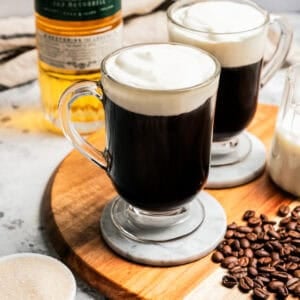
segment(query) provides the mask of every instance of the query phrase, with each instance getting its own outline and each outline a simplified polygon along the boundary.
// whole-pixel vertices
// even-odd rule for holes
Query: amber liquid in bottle
[[[98,81],[100,78],[100,65],[101,61],[105,55],[120,47],[122,43],[121,33],[122,27],[122,21],[121,10],[110,16],[93,20],[59,20],[43,16],[36,12],[37,44],[39,55],[39,80],[42,104],[46,120],[50,121],[50,128],[54,129],[59,128],[58,111],[58,105],[59,99],[65,89],[75,82],[83,80],[91,80]],[[82,133],[89,133],[94,131],[103,125],[104,115],[102,104],[95,97],[87,95],[74,102],[71,108],[72,114],[72,119],[77,129]]]

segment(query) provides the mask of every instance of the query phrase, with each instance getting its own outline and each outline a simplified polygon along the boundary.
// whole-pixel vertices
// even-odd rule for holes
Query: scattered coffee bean
[[[222,280],[223,286],[233,288],[236,284],[241,292],[250,292],[252,289],[254,298],[261,299],[267,299],[270,295],[269,291],[275,293],[275,298],[282,299],[291,295],[296,297],[300,297],[300,205],[296,207],[291,211],[287,205],[281,205],[277,213],[282,217],[278,224],[263,213],[258,217],[255,216],[255,212],[251,210],[247,211],[243,214],[243,220],[247,223],[239,225],[235,222],[228,225],[224,240],[218,246],[216,251],[212,256],[212,260],[217,263],[221,263],[222,267],[227,269],[229,274],[225,275]]]
[[[283,205],[280,206],[278,210],[278,215],[281,217],[285,217],[290,213],[290,209],[288,205],[283,204]]]
[[[250,218],[253,217],[255,217],[255,211],[251,210],[247,210],[244,214],[242,218],[245,222],[246,221]]]
[[[242,290],[244,292],[248,292],[252,289],[254,288],[254,283],[252,279],[250,277],[246,276],[242,278],[239,281],[239,286],[240,290]]]
[[[224,258],[223,254],[219,251],[215,251],[217,252],[214,252],[212,256],[212,260],[217,263],[220,263]]]
[[[277,291],[279,287],[283,287],[285,286],[284,283],[278,280],[274,280],[270,281],[268,285],[268,289],[272,292],[276,292]]]
[[[239,257],[238,264],[242,267],[244,267],[248,266],[249,262],[249,258],[245,256],[244,256],[240,258]]]
[[[277,291],[277,295],[279,295],[279,298],[286,298],[289,294],[289,292],[286,286],[282,286],[278,288]]]
[[[227,230],[226,235],[225,233],[225,238],[229,238],[233,237],[234,233],[234,230],[229,230],[231,229]]]
[[[255,296],[261,299],[266,299],[268,298],[270,294],[268,292],[265,288],[254,288],[253,292]]]
[[[261,224],[261,219],[256,217],[252,217],[248,219],[248,226],[253,227],[254,227]]]
[[[234,287],[237,283],[237,279],[233,276],[229,275],[225,275],[222,280],[222,283],[225,287],[230,288]]]

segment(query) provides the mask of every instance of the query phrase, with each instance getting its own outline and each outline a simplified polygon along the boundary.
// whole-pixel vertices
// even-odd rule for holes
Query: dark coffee
[[[262,65],[262,59],[259,62],[245,66],[230,68],[226,68],[222,67],[218,92],[215,117],[214,130],[214,134],[213,141],[225,141],[237,135],[246,128],[252,119],[255,113],[257,105],[257,101],[260,85],[260,76]]]
[[[129,203],[141,209],[156,211],[167,210],[178,207],[188,201],[201,189],[207,179],[209,167],[213,117],[213,107],[212,98],[207,99],[200,107],[190,112],[174,116],[151,116],[134,113],[124,109],[116,104],[106,96],[104,101],[106,117],[107,151],[111,161],[108,172],[119,194]]]

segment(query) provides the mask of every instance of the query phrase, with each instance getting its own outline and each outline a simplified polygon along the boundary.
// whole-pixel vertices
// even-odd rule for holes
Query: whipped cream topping
[[[214,59],[206,53],[190,46],[174,44],[145,44],[123,49],[117,52],[104,61],[104,65],[105,72],[110,76],[103,76],[101,80],[106,96],[118,105],[132,112],[148,115],[163,116],[176,115],[191,111],[197,108],[210,98],[216,94],[219,75],[217,71],[219,67]]]
[[[168,21],[169,36],[171,41],[193,45],[205,50],[217,57],[223,67],[236,67],[248,65],[256,63],[262,59],[265,46],[268,26],[264,26],[267,19],[267,14],[260,10],[248,4],[226,1],[206,1],[193,3],[189,5],[176,8],[170,8],[170,14],[173,22]]]

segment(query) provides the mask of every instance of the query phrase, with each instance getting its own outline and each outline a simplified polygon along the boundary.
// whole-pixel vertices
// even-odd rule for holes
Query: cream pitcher
[[[284,190],[300,197],[300,63],[292,66],[288,69],[282,101],[277,118],[276,127],[272,143],[271,151],[269,159],[268,169],[272,180]]]

